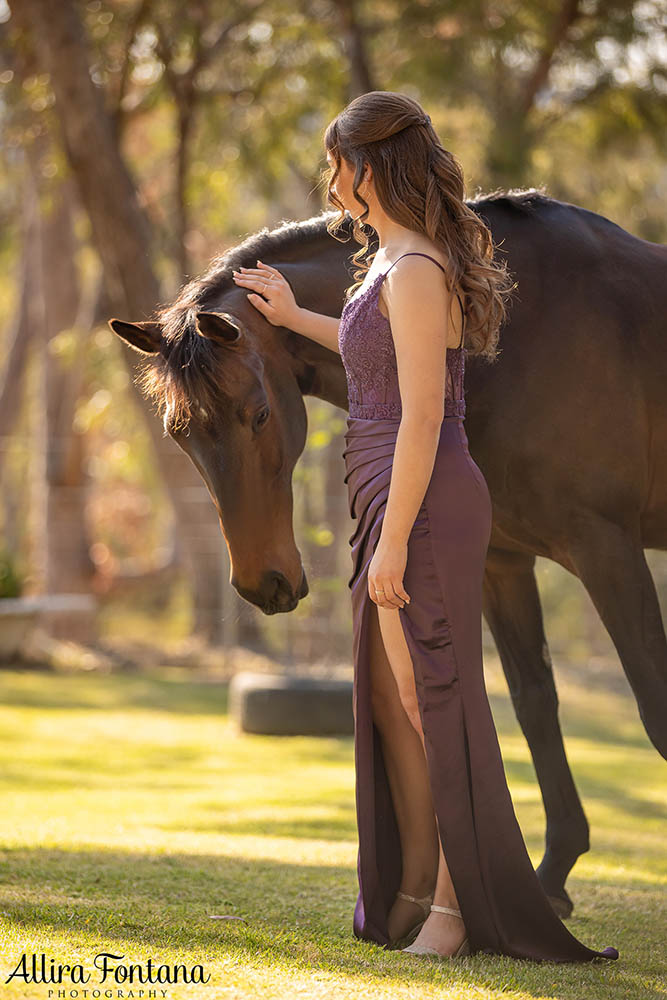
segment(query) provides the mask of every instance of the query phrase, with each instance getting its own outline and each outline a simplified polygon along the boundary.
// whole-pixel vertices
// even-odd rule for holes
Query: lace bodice
[[[364,291],[357,294],[344,305],[339,327],[338,344],[346,374],[350,416],[371,419],[401,416],[401,404],[396,359],[390,322],[379,309],[378,300],[382,282],[388,271],[403,257],[399,257],[386,271],[378,275]],[[462,334],[461,345],[446,350],[445,415],[465,417],[464,377],[465,365],[465,349]],[[443,270],[439,262],[430,257]]]

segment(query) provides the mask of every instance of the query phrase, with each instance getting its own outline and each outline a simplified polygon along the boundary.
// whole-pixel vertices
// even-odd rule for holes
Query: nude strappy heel
[[[405,934],[391,942],[390,947],[393,949],[405,950],[403,946],[408,945],[415,939],[429,914],[433,898],[432,894],[422,897],[416,897],[400,890],[395,894],[400,898],[412,902],[420,906],[424,914],[423,918]]]
[[[468,936],[466,936],[456,952],[451,955],[445,955],[435,949],[425,946],[413,944],[400,950],[414,954],[422,954],[435,955],[443,958],[464,956],[471,953]],[[457,916],[462,919],[461,910],[435,904],[431,904],[430,910],[447,913]]]

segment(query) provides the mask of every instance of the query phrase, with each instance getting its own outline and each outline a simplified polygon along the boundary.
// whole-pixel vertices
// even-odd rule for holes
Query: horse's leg
[[[565,888],[565,880],[578,857],[589,849],[589,827],[567,759],[558,717],[558,699],[544,630],[540,600],[534,573],[534,556],[489,549],[483,587],[483,613],[494,638],[509,688],[516,715],[529,747],[542,795],[546,817],[545,854],[536,872],[558,915],[565,918],[572,912],[573,904]]]
[[[586,588],[614,644],[637,701],[639,713],[650,740],[663,757],[667,758],[667,642],[658,599],[650,569],[646,561],[638,526],[633,530],[603,518],[587,519],[584,531],[574,541],[568,540],[568,553],[577,574]]]

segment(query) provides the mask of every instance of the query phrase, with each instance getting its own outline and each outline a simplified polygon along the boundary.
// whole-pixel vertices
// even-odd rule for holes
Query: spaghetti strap
[[[418,255],[426,257],[431,260],[446,274],[446,271],[442,264],[433,257],[425,253],[419,252],[407,252],[399,257],[398,259],[391,264],[389,268],[383,273],[383,279],[389,272],[393,266],[406,256],[413,255]]]
[[[443,272],[446,276],[446,271],[442,264],[432,256],[422,252],[407,252],[395,260],[386,271],[382,275],[382,281],[397,262],[406,256],[413,255],[423,256],[433,261]],[[463,343],[465,323],[465,312],[460,295],[457,291],[456,296],[459,302],[462,316],[462,326],[460,342],[456,349],[459,351]]]

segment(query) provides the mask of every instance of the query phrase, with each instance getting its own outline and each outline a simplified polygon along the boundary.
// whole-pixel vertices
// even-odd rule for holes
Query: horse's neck
[[[303,395],[317,397],[343,409],[347,410],[347,388],[344,369],[339,354],[328,349],[305,336],[290,332],[288,336],[288,349],[291,356],[291,367]]]

